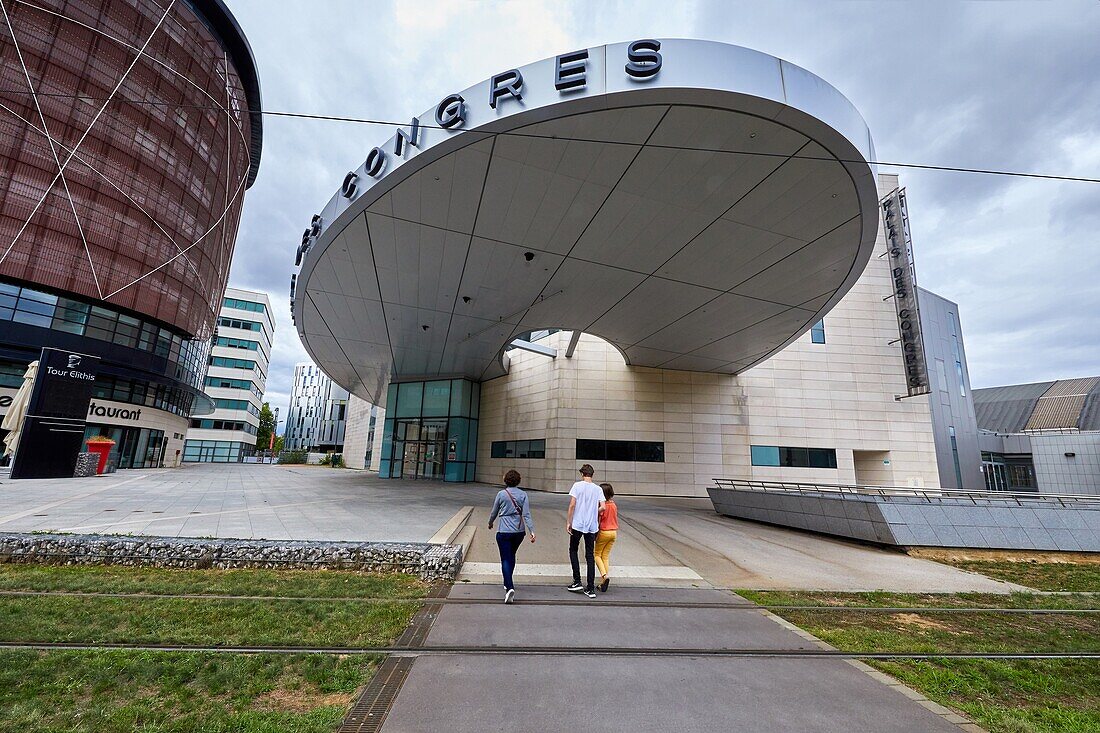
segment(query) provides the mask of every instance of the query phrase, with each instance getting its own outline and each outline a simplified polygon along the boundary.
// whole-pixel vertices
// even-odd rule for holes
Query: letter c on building
[[[359,177],[355,172],[348,172],[341,186],[341,195],[345,198],[350,199],[355,196],[358,188],[357,184]]]

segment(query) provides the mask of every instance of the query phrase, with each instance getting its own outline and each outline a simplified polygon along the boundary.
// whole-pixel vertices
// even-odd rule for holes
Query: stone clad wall
[[[352,394],[348,401],[346,426],[343,455],[346,467],[356,469],[366,469],[365,460],[368,436],[371,404]]]
[[[31,563],[77,565],[113,565],[185,568],[269,568],[357,570],[386,573],[409,573],[427,581],[453,581],[462,563],[462,547],[455,545],[436,545],[424,543],[340,542],[213,539],[209,540],[159,537],[2,533],[0,537],[0,563]]]

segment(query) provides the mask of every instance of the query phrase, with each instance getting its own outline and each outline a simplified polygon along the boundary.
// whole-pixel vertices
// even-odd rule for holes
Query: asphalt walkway
[[[489,646],[498,652],[417,656],[382,728],[383,733],[446,731],[453,733],[524,730],[546,733],[592,730],[614,732],[746,730],[761,733],[872,731],[879,733],[959,733],[959,725],[845,660],[816,657],[707,655],[712,650],[795,653],[819,648],[815,642],[784,627],[768,614],[729,592],[702,588],[617,588],[584,605],[576,605],[577,597],[558,586],[524,587],[515,606],[443,604],[424,643],[431,647]],[[450,598],[485,598],[497,595],[497,586],[460,584],[453,587]],[[640,608],[614,605],[614,600],[657,603]],[[546,602],[560,598],[562,606]]]

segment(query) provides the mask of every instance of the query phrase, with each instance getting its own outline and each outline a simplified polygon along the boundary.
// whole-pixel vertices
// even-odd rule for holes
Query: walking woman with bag
[[[534,526],[526,493],[517,487],[522,477],[515,469],[508,471],[503,478],[506,487],[497,494],[489,519],[488,528],[492,530],[495,521],[499,518],[499,527],[496,537],[501,563],[504,586],[506,590],[504,601],[507,605],[513,603],[515,595],[513,576],[516,564],[516,553],[528,531],[530,542],[535,543]]]
[[[606,500],[599,510],[599,530],[595,542],[595,563],[601,575],[601,582],[598,587],[601,592],[607,592],[610,582],[610,560],[611,550],[616,540],[618,527],[618,521],[617,506],[613,500],[614,492],[611,483],[601,483],[600,487]]]

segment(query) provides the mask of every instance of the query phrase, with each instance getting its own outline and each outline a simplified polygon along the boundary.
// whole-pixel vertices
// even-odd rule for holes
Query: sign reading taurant
[[[883,218],[886,234],[893,286],[893,294],[898,320],[900,340],[905,367],[906,383],[909,397],[930,393],[930,387],[922,331],[920,322],[916,276],[904,189],[897,189],[882,201]]]

